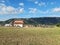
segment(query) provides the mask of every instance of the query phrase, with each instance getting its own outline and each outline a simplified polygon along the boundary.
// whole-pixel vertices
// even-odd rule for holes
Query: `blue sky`
[[[0,21],[3,20],[7,20],[13,18],[25,18],[38,17],[60,17],[60,0],[0,0]]]

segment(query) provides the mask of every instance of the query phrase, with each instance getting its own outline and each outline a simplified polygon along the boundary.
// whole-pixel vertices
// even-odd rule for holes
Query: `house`
[[[12,26],[21,27],[23,27],[24,21],[22,20],[15,20],[12,22]]]
[[[4,25],[6,26],[10,26],[19,27],[23,27],[24,21],[22,20],[14,20],[9,23]]]

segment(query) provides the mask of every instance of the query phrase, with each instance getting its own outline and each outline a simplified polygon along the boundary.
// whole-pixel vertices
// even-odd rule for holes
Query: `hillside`
[[[50,25],[54,25],[58,23],[60,23],[60,17],[42,17],[38,18],[17,18],[11,19],[4,21],[5,22],[0,21],[0,24],[4,24],[9,23],[14,20],[24,20],[24,23],[27,24],[35,24],[33,25],[38,24],[45,24]]]

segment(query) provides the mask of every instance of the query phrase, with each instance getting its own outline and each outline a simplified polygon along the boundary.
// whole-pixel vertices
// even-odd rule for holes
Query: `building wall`
[[[5,26],[13,26],[10,24],[5,24]]]
[[[23,27],[23,24],[14,24],[14,26],[19,27]]]

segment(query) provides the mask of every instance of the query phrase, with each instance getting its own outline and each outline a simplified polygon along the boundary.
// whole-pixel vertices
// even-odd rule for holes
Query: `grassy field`
[[[0,45],[60,45],[60,28],[55,27],[57,28],[38,28],[40,27],[32,28],[24,28],[10,27],[0,27]]]

